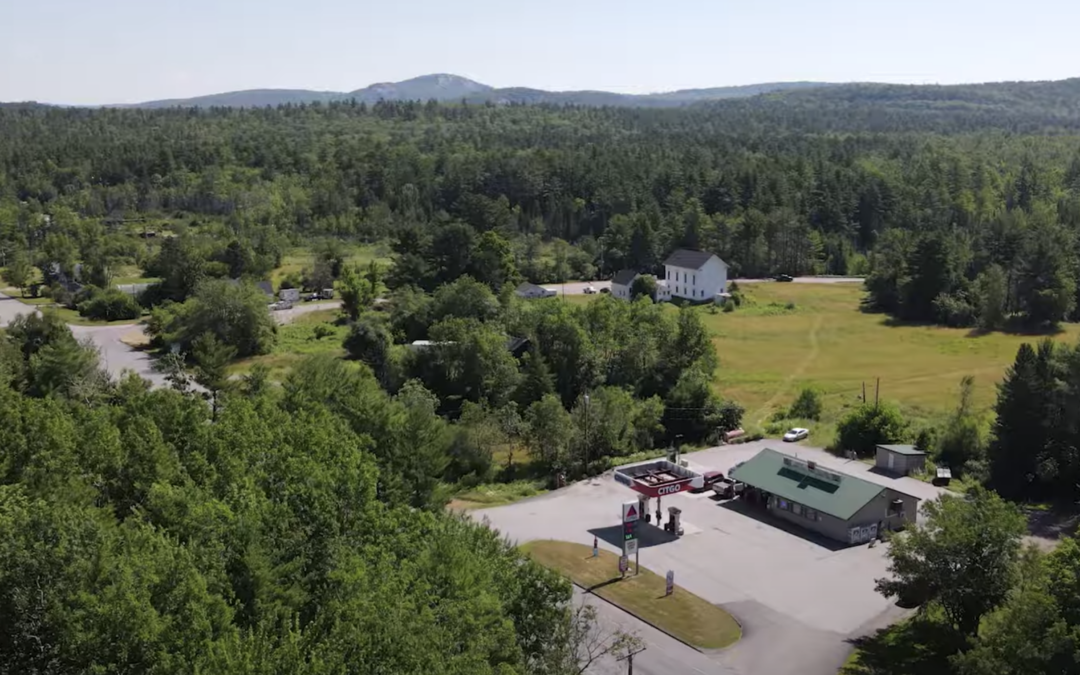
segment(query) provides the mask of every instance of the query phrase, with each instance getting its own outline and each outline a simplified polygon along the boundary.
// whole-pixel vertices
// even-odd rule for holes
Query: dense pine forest
[[[1076,260],[1070,242],[1079,218],[1076,191],[1080,181],[1078,85],[1072,82],[947,88],[860,86],[791,92],[669,110],[425,104],[416,102],[319,104],[260,109],[95,110],[16,106],[0,110],[0,243],[4,256],[41,247],[50,233],[70,238],[79,256],[139,257],[130,234],[163,222],[174,231],[213,232],[272,256],[286,245],[328,235],[363,240],[436,237],[445,225],[466,223],[473,238],[492,230],[510,241],[522,275],[541,282],[609,274],[623,267],[651,270],[676,245],[717,251],[740,275],[873,273],[870,302],[905,318],[970,324],[989,313],[989,325],[1014,317],[1038,323],[1060,319],[1073,311]],[[1003,307],[986,307],[985,288],[1000,283],[999,266],[1005,277]],[[1032,268],[1044,249],[1059,253]]]

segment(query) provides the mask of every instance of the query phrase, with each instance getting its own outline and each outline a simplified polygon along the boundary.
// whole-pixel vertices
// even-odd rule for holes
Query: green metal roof
[[[754,457],[730,471],[732,478],[780,497],[844,520],[848,519],[885,490],[883,486],[823,467],[811,471],[806,461],[769,449],[764,449]]]
[[[925,452],[919,450],[913,445],[878,445],[877,447],[885,449],[888,451],[898,454],[912,456],[925,456]]]

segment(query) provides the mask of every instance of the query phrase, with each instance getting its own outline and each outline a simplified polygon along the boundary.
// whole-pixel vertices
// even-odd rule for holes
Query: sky
[[[430,73],[454,73],[497,87],[524,86],[553,90],[592,89],[631,93],[783,81],[939,83],[1062,79],[1080,75],[1079,3],[1074,0],[689,0],[53,0],[0,0],[0,100],[79,104],[129,103],[257,88],[285,88],[350,91],[378,82],[396,81]]]

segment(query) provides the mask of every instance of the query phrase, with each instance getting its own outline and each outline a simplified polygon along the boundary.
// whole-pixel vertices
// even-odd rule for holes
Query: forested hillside
[[[114,224],[126,218],[183,230],[222,224],[245,242],[298,241],[321,234],[376,241],[417,225],[429,232],[456,220],[480,232],[495,230],[510,240],[524,276],[542,282],[607,273],[628,265],[649,271],[675,246],[708,248],[731,262],[738,274],[863,273],[870,270],[865,257],[890,229],[916,235],[945,232],[972,254],[959,262],[969,282],[989,263],[1014,264],[999,245],[989,262],[987,236],[1015,221],[1050,220],[1071,229],[1076,186],[1080,180],[1079,141],[1063,131],[1076,125],[1073,83],[1056,83],[1051,94],[1018,102],[1020,94],[964,104],[962,92],[931,101],[936,88],[882,88],[879,104],[864,96],[845,101],[847,88],[800,92],[683,110],[471,106],[404,103],[314,105],[254,110],[71,110],[5,107],[0,113],[0,242],[6,252],[40,246],[47,233],[37,213],[51,214],[52,232],[75,238],[86,248],[86,230],[110,223],[102,234],[132,232]],[[572,242],[581,253],[541,256],[544,241]],[[117,254],[134,255],[118,242]]]

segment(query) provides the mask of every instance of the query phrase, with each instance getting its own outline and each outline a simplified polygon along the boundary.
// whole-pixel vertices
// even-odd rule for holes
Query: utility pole
[[[879,407],[879,403],[880,381],[880,377],[876,377],[875,396],[875,409]]]
[[[643,646],[635,651],[628,652],[625,656],[617,658],[617,661],[627,661],[628,667],[628,675],[633,675],[633,660],[636,655],[644,651],[647,648]]]
[[[584,468],[584,472],[587,479],[588,475],[588,464],[590,452],[589,439],[589,417],[590,397],[586,392],[583,397],[585,420],[585,429]]]

